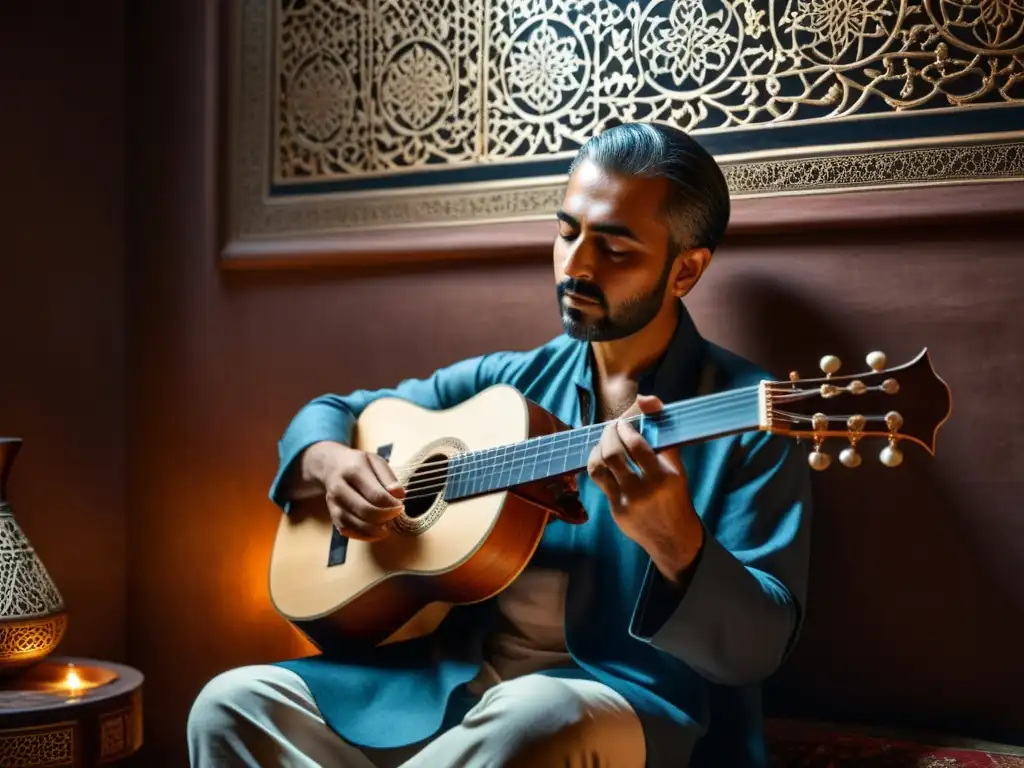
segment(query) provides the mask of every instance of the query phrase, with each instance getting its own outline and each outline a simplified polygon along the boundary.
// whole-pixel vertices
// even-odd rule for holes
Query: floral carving
[[[943,27],[955,34],[959,31],[967,32],[966,39],[973,37],[975,41],[992,50],[1006,49],[1011,47],[1024,48],[1024,2],[1020,0],[944,0],[941,5],[942,9]]]
[[[549,22],[544,22],[535,28],[525,39],[514,42],[507,74],[513,96],[526,104],[538,114],[550,113],[562,104],[565,92],[577,90],[580,85],[579,76],[585,62],[575,53],[576,41],[573,37],[561,36]]]
[[[352,77],[343,63],[334,60],[323,52],[317,52],[298,71],[291,84],[290,101],[292,105],[296,131],[315,141],[330,141],[344,126],[353,109],[356,93]]]
[[[418,42],[405,49],[392,60],[385,74],[381,91],[381,101],[392,120],[416,131],[424,131],[444,116],[452,94],[452,78],[450,70],[443,58],[434,47]]]
[[[648,66],[654,74],[671,74],[677,86],[682,87],[688,80],[700,85],[704,83],[708,71],[719,72],[729,64],[738,38],[727,31],[728,16],[722,9],[709,13],[701,0],[681,0],[672,5],[668,23],[656,26],[642,46]]]
[[[858,45],[856,55],[859,59],[863,54],[863,45],[866,40],[888,37],[885,22],[893,15],[891,0],[800,0],[794,15],[783,19],[783,28],[788,26],[796,33],[807,32],[813,39],[812,47],[820,53],[827,48],[824,59],[830,61],[840,61],[852,45]]]

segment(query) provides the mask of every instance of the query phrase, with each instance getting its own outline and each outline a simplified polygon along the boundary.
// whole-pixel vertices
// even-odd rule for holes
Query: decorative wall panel
[[[720,159],[736,198],[1024,178],[1024,0],[448,0],[238,0],[232,32],[231,236],[240,239],[548,218],[559,203],[566,166],[585,139],[617,121],[664,121],[687,129]]]

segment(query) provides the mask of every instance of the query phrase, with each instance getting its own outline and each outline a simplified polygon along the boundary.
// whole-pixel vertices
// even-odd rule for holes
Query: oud
[[[323,498],[295,502],[290,513],[281,517],[270,561],[270,595],[276,610],[321,649],[339,644],[381,645],[431,634],[454,604],[478,603],[504,590],[528,564],[551,517],[581,524],[587,518],[575,494],[575,475],[584,469],[605,424],[570,429],[509,385],[495,385],[450,410],[431,411],[397,398],[376,399],[357,418],[352,447],[385,455],[406,493],[404,508],[386,539],[372,543],[346,539],[334,529]],[[842,440],[841,465],[859,467],[864,441],[881,441],[880,463],[892,468],[902,464],[902,444],[915,444],[934,457],[937,432],[952,412],[950,388],[934,371],[926,348],[913,361],[889,370],[880,351],[867,356],[869,372],[837,377],[840,361],[832,355],[820,360],[824,378],[802,379],[792,372],[789,382],[770,381],[665,405],[661,412],[632,418],[633,424],[656,451],[757,429],[810,442],[809,463],[814,470],[826,470],[832,459],[823,449],[826,440]]]

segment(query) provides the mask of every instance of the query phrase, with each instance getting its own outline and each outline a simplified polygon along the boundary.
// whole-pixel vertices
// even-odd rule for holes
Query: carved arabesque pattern
[[[842,155],[829,157],[784,159],[723,165],[723,169],[734,199],[826,189],[899,187],[979,179],[1024,178],[1024,143],[1014,142],[997,145],[983,144]],[[447,191],[441,188],[416,195],[400,195],[384,200],[378,197],[326,197],[311,201],[301,208],[278,206],[255,210],[248,224],[253,232],[298,232],[312,225],[365,230],[467,222],[547,219],[561,205],[565,187],[562,182],[544,181],[526,187]]]
[[[73,725],[63,723],[41,729],[28,729],[0,734],[0,765],[4,768],[48,768],[73,764],[74,750],[74,729]]]
[[[131,745],[129,738],[132,712],[131,708],[126,708],[103,716],[100,720],[100,758],[105,759],[112,759],[121,755],[127,751]]]
[[[370,105],[365,101],[363,56],[369,25],[365,4],[334,3],[323,0],[283,0],[277,29],[278,81],[278,119],[274,144],[280,172],[290,176],[308,178],[331,174],[359,172],[367,166]]]
[[[344,2],[282,0],[279,26],[276,30],[279,91],[277,163],[279,177],[303,179],[350,175],[412,166],[472,161],[477,155],[477,137],[481,112],[478,61],[481,55],[483,0],[378,0],[373,16],[367,2]]]
[[[48,616],[64,609],[64,602],[46,569],[16,522],[8,504],[0,502],[0,621]]]
[[[66,614],[61,613],[46,618],[23,622],[0,622],[0,666],[10,662],[15,663],[25,660],[33,660],[45,657],[55,649],[65,633],[68,622]]]
[[[773,192],[796,192],[826,188],[892,186],[941,181],[968,181],[980,177],[992,179],[1024,177],[1024,143],[1007,143],[999,145],[974,145],[912,150],[838,155],[819,158],[813,163],[800,159],[729,165],[723,169],[732,194]]]
[[[698,134],[790,123],[885,117],[898,112],[1024,104],[1024,0],[521,0],[279,0],[275,29],[277,118],[275,180],[280,183],[351,178],[420,169],[440,169],[571,155],[588,137],[614,120],[666,121]]]
[[[626,0],[432,0],[430,13],[418,18],[408,0],[372,3],[367,0],[242,0],[238,7],[239,40],[232,142],[231,237],[236,242],[305,235],[429,226],[550,218],[561,202],[565,177],[526,167],[523,161],[567,162],[580,143],[614,119],[664,120],[691,127],[695,134],[718,134],[719,156],[734,199],[849,189],[887,188],[1024,178],[1023,132],[1001,118],[1022,112],[1023,0],[834,0],[731,0],[630,2]],[[900,139],[897,127],[909,124],[897,113],[927,115],[940,111],[958,122],[957,135]],[[853,120],[866,145],[838,147],[831,127]],[[475,169],[488,173],[489,181],[454,183],[433,173]],[[303,66],[321,74],[302,83],[305,96],[293,101],[294,82]],[[813,139],[791,140],[789,127],[816,123]],[[780,148],[776,153],[758,150],[761,132]]]

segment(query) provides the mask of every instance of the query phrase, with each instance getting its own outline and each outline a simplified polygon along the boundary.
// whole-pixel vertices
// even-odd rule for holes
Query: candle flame
[[[81,678],[75,669],[72,668],[67,671],[64,682],[66,688],[73,692],[77,692],[83,685]]]

